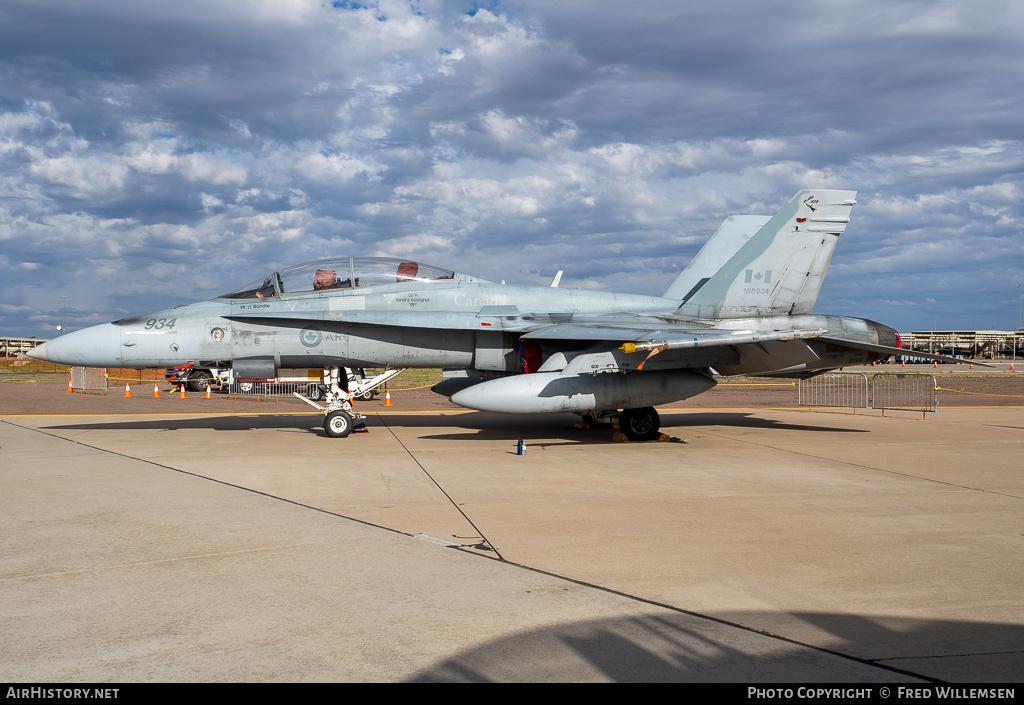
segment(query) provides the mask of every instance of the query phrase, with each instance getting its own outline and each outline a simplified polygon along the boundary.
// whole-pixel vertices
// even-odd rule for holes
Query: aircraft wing
[[[944,362],[963,363],[959,358],[827,336],[827,330],[819,328],[783,330],[731,330],[711,327],[697,322],[677,323],[658,317],[621,315],[576,317],[572,322],[554,322],[571,314],[521,313],[514,307],[506,307],[513,310],[483,310],[475,315],[447,312],[395,311],[344,311],[341,315],[317,311],[286,311],[282,310],[233,312],[225,316],[232,320],[297,325],[335,321],[353,324],[458,330],[490,328],[520,333],[523,339],[592,342],[606,341],[624,344],[628,352],[661,349],[696,349],[802,339],[814,339],[837,346],[891,355],[906,355]],[[977,361],[977,365],[992,366]]]
[[[519,334],[524,340],[543,341],[571,341],[587,343],[615,343],[624,352],[661,352],[667,350],[694,350],[758,344],[779,341],[810,339],[845,348],[891,355],[906,355],[944,362],[963,363],[959,358],[828,336],[826,329],[818,328],[779,330],[734,330],[711,327],[705,323],[659,317],[622,314],[576,317],[564,322],[558,322],[571,317],[569,313],[523,313],[511,306],[486,308],[475,314],[447,312],[399,311],[345,311],[340,313],[306,310],[237,311],[224,316],[232,320],[259,322],[290,327],[337,322],[375,326],[389,326],[443,330],[498,330]]]
[[[661,347],[665,349],[680,349],[723,346],[816,337],[827,332],[823,329],[791,330],[777,331],[729,330],[713,328],[698,324],[686,325],[672,324],[663,319],[625,315],[592,317],[577,322],[551,323],[552,319],[564,314],[526,314],[509,317],[481,315],[471,316],[459,313],[406,311],[346,311],[342,316],[330,316],[321,312],[287,311],[270,311],[225,315],[232,320],[269,323],[273,320],[281,323],[287,321],[292,325],[335,321],[354,324],[457,330],[478,329],[483,325],[511,332],[520,332],[523,339],[629,343],[634,344],[637,351]]]
[[[523,340],[543,344],[550,341],[564,350],[552,354],[539,369],[545,371],[560,369],[562,374],[589,372],[595,369],[643,370],[653,356],[666,351],[673,350],[684,357],[660,358],[662,368],[720,366],[740,363],[740,348],[764,350],[764,345],[786,346],[789,341],[819,337],[827,331],[821,328],[784,330],[732,330],[682,325],[668,326],[662,321],[658,324],[638,325],[634,323],[586,322],[559,324],[540,328],[521,335]],[[595,344],[582,353],[571,351],[572,346],[563,346],[570,341]],[[794,348],[798,357],[783,366],[788,367],[807,357],[817,359],[803,346],[803,358],[798,348]],[[633,353],[649,353],[638,365]]]
[[[549,326],[526,333],[521,337],[530,340],[616,341],[624,343],[626,352],[660,349],[690,349],[758,343],[763,342],[821,337],[826,330],[821,328],[813,329],[774,331],[730,330],[699,328],[674,329],[663,327],[641,327],[627,323],[620,325],[576,323]]]

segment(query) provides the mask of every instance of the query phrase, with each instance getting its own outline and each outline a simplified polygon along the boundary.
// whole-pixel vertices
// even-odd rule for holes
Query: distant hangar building
[[[986,330],[975,331],[971,330],[920,331],[901,333],[902,347],[910,351],[917,351],[969,358],[987,358],[987,359],[1020,357],[1024,349],[1024,329],[1014,331]]]

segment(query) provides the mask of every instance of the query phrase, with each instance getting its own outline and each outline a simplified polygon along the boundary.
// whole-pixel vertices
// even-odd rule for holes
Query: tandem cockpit
[[[332,257],[307,262],[282,269],[243,287],[217,297],[224,299],[246,299],[271,298],[282,294],[305,293],[350,289],[388,284],[405,283],[428,284],[432,282],[453,280],[457,275],[454,271],[412,261],[395,258],[375,257]]]

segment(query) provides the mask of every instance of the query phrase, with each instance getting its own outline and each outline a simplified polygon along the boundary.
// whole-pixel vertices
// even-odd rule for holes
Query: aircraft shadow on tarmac
[[[466,433],[447,433],[422,436],[424,439],[441,440],[514,441],[521,438],[529,442],[531,438],[546,439],[556,437],[575,444],[601,444],[609,442],[615,429],[609,426],[596,427],[589,429],[577,429],[572,425],[579,417],[564,415],[538,416],[526,417],[481,413],[454,418],[452,425],[466,430]],[[772,419],[760,418],[749,412],[726,412],[674,414],[666,412],[662,414],[662,433],[671,436],[683,435],[689,429],[704,426],[722,426],[736,428],[759,428],[777,430],[834,433],[871,433],[865,429],[840,428],[788,423]],[[433,418],[412,417],[403,419],[394,425],[434,427],[441,425]],[[387,423],[392,425],[394,417],[388,416]]]
[[[367,425],[371,432],[386,432],[389,427],[412,428],[449,428],[454,431],[422,436],[429,440],[514,441],[522,437],[526,441],[555,438],[574,444],[602,444],[610,442],[614,429],[608,426],[580,430],[572,425],[579,419],[574,415],[509,415],[478,412],[450,414],[390,414],[384,416],[368,413]],[[286,432],[306,432],[326,437],[319,414],[299,415],[281,415],[148,418],[144,420],[63,424],[45,427],[54,430],[136,430],[179,431],[204,430],[223,431],[275,430]],[[671,436],[696,427],[711,426],[833,433],[871,433],[865,429],[841,428],[790,423],[756,416],[752,411],[673,414],[669,412],[662,414],[662,432]]]
[[[129,430],[186,431],[199,430],[230,431],[269,430],[296,431],[318,431],[326,437],[322,427],[322,416],[317,414],[301,415],[289,415],[185,417],[177,417],[131,421],[76,423],[48,426],[43,428],[54,430]]]
[[[628,682],[774,682],[871,683],[916,681],[1014,683],[1019,677],[1023,657],[1014,645],[1024,644],[1024,627],[1017,625],[835,614],[796,613],[770,616],[807,624],[832,636],[825,649],[812,649],[687,614],[628,617],[560,624],[491,641],[443,660],[409,680],[413,682],[487,682],[573,680]],[[732,613],[715,616],[733,625],[753,626],[767,622],[764,614]]]
[[[683,428],[703,426],[723,426],[739,428],[760,428],[778,430],[805,431],[831,433],[870,433],[868,429],[850,428],[839,428],[835,427],[805,424],[795,424],[757,416],[752,412],[712,412],[677,414],[667,412],[662,414],[663,428],[667,426],[677,426]]]

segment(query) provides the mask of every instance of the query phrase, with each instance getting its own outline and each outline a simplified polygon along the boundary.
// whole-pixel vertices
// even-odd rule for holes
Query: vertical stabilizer
[[[682,302],[678,314],[703,318],[730,318],[807,313],[812,310],[837,241],[849,220],[857,192],[834,190],[802,190],[731,255],[721,267],[693,292],[680,292],[682,286],[676,287],[687,271],[668,290]],[[730,237],[723,239],[721,253],[726,254],[724,244]]]
[[[771,216],[732,215],[725,220],[703,246],[664,294],[664,298],[678,299],[685,303],[752,237],[770,220]]]

